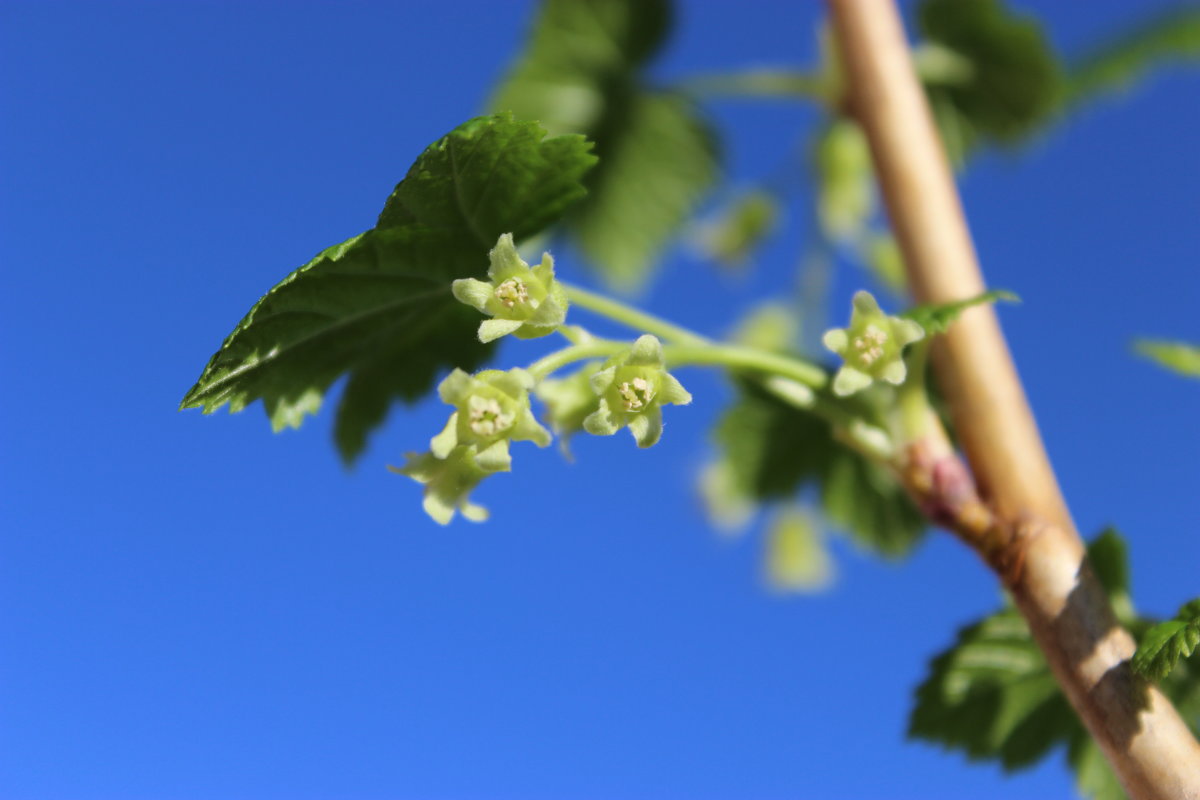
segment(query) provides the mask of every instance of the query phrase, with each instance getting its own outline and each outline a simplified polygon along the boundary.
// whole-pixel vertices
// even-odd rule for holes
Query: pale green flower
[[[844,358],[844,363],[835,376],[832,388],[836,395],[846,396],[865,388],[875,380],[881,380],[897,385],[905,380],[907,372],[903,357],[903,347],[924,337],[924,331],[919,324],[911,320],[884,314],[872,294],[860,290],[853,296],[853,309],[849,328],[828,330],[823,337],[824,346]]]
[[[478,333],[479,341],[488,342],[510,333],[520,338],[535,338],[552,333],[565,319],[568,303],[565,290],[555,281],[553,259],[548,253],[544,254],[540,264],[532,268],[522,260],[514,245],[512,235],[507,233],[501,236],[489,255],[488,282],[470,278],[453,281],[452,290],[455,298],[493,318],[481,322]]]
[[[509,441],[531,441],[542,447],[549,445],[551,433],[538,423],[531,410],[528,394],[535,381],[525,370],[517,368],[508,371],[486,370],[473,376],[456,368],[438,387],[439,396],[445,402],[456,407],[443,431],[431,439],[431,453],[438,458],[446,458],[459,445],[475,446],[480,454],[497,445],[507,457]]]
[[[660,439],[662,430],[662,404],[687,405],[693,398],[677,380],[664,369],[663,350],[658,338],[645,334],[638,339],[627,354],[612,359],[590,379],[592,389],[599,398],[598,408],[582,422],[586,432],[598,435],[612,435],[622,428],[629,427],[639,447],[650,447]]]
[[[471,521],[485,521],[489,515],[486,509],[469,501],[468,495],[482,479],[497,472],[510,471],[511,462],[505,442],[498,442],[481,451],[474,445],[459,445],[441,457],[429,452],[423,454],[409,453],[404,467],[388,467],[394,472],[408,476],[425,486],[423,507],[427,514],[440,524],[447,525],[458,510]]]

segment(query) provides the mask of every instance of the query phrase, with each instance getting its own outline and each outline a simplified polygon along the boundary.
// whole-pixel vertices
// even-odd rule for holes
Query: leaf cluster
[[[1109,766],[1061,692],[1050,669],[1021,615],[1008,603],[1001,610],[960,630],[953,645],[931,661],[927,678],[917,688],[909,722],[909,736],[964,753],[970,759],[998,762],[1007,772],[1035,764],[1059,748],[1064,748],[1082,794],[1102,800],[1117,800],[1126,797]],[[1136,615],[1130,602],[1126,548],[1122,538],[1111,528],[1092,541],[1087,553],[1090,564],[1123,624],[1136,632],[1145,630],[1152,624]],[[1194,729],[1200,724],[1200,671],[1182,670],[1162,687]]]

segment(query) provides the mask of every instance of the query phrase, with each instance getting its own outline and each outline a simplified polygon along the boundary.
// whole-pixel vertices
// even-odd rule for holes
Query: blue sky
[[[826,595],[780,599],[761,583],[761,536],[722,540],[704,521],[692,483],[709,450],[706,431],[730,394],[716,375],[684,373],[697,402],[671,411],[663,443],[640,453],[626,436],[579,441],[570,467],[555,452],[521,448],[516,471],[482,487],[494,521],[439,528],[420,513],[418,487],[383,470],[438,430],[446,410],[434,402],[396,413],[355,471],[343,470],[330,445],[330,414],[275,436],[257,406],[235,416],[176,412],[178,401],[222,338],[261,293],[320,249],[363,230],[423,146],[481,109],[490,85],[516,51],[531,3],[6,2],[0,3],[0,352],[7,388],[0,400],[0,793],[7,798],[506,798],[1065,797],[1071,782],[1058,760],[1012,779],[902,738],[912,688],[955,629],[997,606],[996,583],[950,536],[933,534],[904,565],[879,562],[836,540],[840,579]],[[1135,600],[1146,613],[1167,614],[1197,591],[1200,441],[1195,415],[1199,387],[1130,357],[1128,340],[1141,333],[1197,341],[1200,72],[1171,69],[1127,95],[1091,106],[1020,154],[986,155],[961,181],[968,214],[989,280],[1024,296],[1001,316],[1078,525],[1087,533],[1116,523],[1131,542]],[[726,67],[811,61],[816,3],[684,1],[675,43],[655,69],[664,78]],[[684,248],[674,251],[642,302],[677,321],[717,334],[760,298],[787,287],[811,207],[797,197],[788,228],[762,252],[763,273],[742,281],[721,277]],[[803,106],[728,102],[709,109],[727,134],[729,181],[742,186],[774,168],[815,118]],[[1133,4],[1110,0],[1088,4],[1032,3],[1068,54],[1131,18]],[[834,290],[843,308],[860,278],[842,269]],[[535,344],[504,346],[502,364],[533,358]],[[563,276],[588,280],[568,252],[558,261]]]

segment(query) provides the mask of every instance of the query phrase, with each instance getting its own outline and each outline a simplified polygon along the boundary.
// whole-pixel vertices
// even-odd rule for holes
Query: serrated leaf
[[[974,306],[1001,301],[1020,302],[1019,297],[1013,293],[1005,290],[990,290],[974,297],[963,300],[940,304],[928,304],[914,307],[903,312],[900,316],[916,321],[922,326],[927,336],[931,336],[945,332],[954,321],[967,309]]]
[[[725,412],[716,430],[716,441],[736,483],[734,488],[745,497],[759,501],[789,498],[808,485],[817,487],[825,517],[863,547],[886,556],[904,556],[920,539],[927,525],[899,484],[883,469],[836,440],[827,422],[786,404],[757,387],[746,384],[739,399]]]
[[[1135,351],[1169,370],[1188,377],[1200,377],[1200,346],[1189,343],[1141,339],[1134,343]]]
[[[1069,102],[1078,102],[1100,93],[1128,88],[1153,68],[1163,63],[1178,60],[1194,61],[1200,58],[1200,10],[1193,5],[1170,10],[1142,23],[1097,49],[1069,70],[1066,93]]]
[[[1132,662],[1134,670],[1145,677],[1155,680],[1161,680],[1171,673],[1181,659],[1190,656],[1200,643],[1200,597],[1184,605],[1173,619],[1154,626],[1143,636]]]
[[[183,400],[181,408],[201,407],[207,414],[228,404],[234,412],[261,398],[275,428],[298,426],[306,414],[314,413],[331,384],[344,373],[350,375],[335,427],[337,445],[348,462],[361,452],[369,432],[381,422],[394,399],[413,400],[428,392],[439,373],[452,365],[473,370],[490,351],[475,339],[478,314],[454,300],[449,285],[455,279],[485,274],[488,251],[503,232],[532,235],[584,193],[580,180],[595,160],[582,136],[546,138],[536,123],[514,121],[509,115],[474,118],[427,148],[389,198],[375,228],[327,250],[285,278],[256,303],[228,337]]]
[[[571,212],[569,229],[582,251],[610,283],[628,288],[641,282],[672,236],[677,232],[714,181],[717,167],[715,136],[692,102],[682,95],[650,89],[642,74],[645,64],[658,52],[671,26],[671,6],[666,0],[546,0],[542,5],[525,52],[488,104],[493,109],[510,110],[520,118],[541,120],[552,132],[581,132],[594,140],[602,163],[588,178],[589,199]]]
[[[1123,800],[1125,795],[1107,762],[1071,709],[1054,680],[1049,667],[1019,613],[1008,604],[1002,610],[960,630],[953,646],[933,659],[928,677],[917,689],[908,735],[963,752],[970,759],[996,761],[1008,771],[1031,765],[1064,745],[1081,794],[1101,800]],[[1128,573],[1125,544],[1115,530],[1108,529],[1088,546],[1089,562],[1115,605],[1128,601]],[[1182,668],[1161,686],[1194,730],[1200,719],[1200,678]],[[1134,616],[1128,623],[1134,630],[1147,624]]]
[[[1063,80],[1062,65],[1036,19],[1016,14],[998,0],[924,0],[918,8],[919,26],[926,37],[965,58],[971,64],[971,79],[958,84],[939,86],[930,91],[936,97],[945,99],[964,122],[960,129],[1001,143],[1013,143],[1027,136],[1053,117],[1060,105]]]

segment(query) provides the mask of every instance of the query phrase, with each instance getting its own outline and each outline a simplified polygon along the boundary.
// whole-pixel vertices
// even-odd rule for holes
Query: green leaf
[[[1200,59],[1200,10],[1193,5],[1170,10],[1144,22],[1102,46],[1069,70],[1066,95],[1069,102],[1078,102],[1104,92],[1126,89],[1159,64],[1176,60],[1189,61]]]
[[[1020,302],[1019,297],[1013,293],[1005,290],[990,290],[974,297],[963,300],[940,304],[926,304],[906,310],[900,316],[916,321],[924,330],[928,336],[944,333],[963,311],[973,306],[1001,301]]]
[[[1065,747],[1081,794],[1101,800],[1123,800],[1125,796],[1113,772],[1059,690],[1050,669],[1019,613],[1008,604],[1000,611],[960,630],[953,646],[933,659],[927,679],[916,689],[915,704],[910,716],[909,735],[965,754],[969,759],[997,761],[1007,771],[1029,766],[1059,747]],[[1089,563],[1117,608],[1128,604],[1128,572],[1125,543],[1111,528],[1093,540],[1088,549]],[[1161,686],[1194,730],[1200,719],[1200,675],[1181,668]],[[1130,604],[1127,625],[1135,630],[1148,624],[1134,616]]]
[[[1160,681],[1173,671],[1180,659],[1190,656],[1200,643],[1200,597],[1184,605],[1173,619],[1154,626],[1143,636],[1132,662],[1134,670],[1145,677]]]
[[[1059,108],[1063,82],[1062,65],[1036,19],[1015,14],[999,0],[923,0],[918,9],[919,26],[926,37],[965,58],[971,67],[971,79],[929,89],[938,100],[944,99],[962,121],[958,135],[969,139],[976,135],[1002,143],[1014,143],[1034,132],[1053,117]],[[950,109],[940,109],[940,117]]]
[[[927,525],[908,497],[887,471],[836,440],[828,423],[782,402],[762,389],[746,383],[739,398],[724,414],[715,433],[722,460],[728,463],[727,475],[735,482],[732,488],[746,498],[761,501],[789,498],[807,486],[816,486],[826,518],[861,546],[889,557],[907,554],[920,539]],[[852,406],[866,401],[857,398],[839,401]]]
[[[596,171],[588,185],[589,195],[569,219],[570,229],[584,255],[600,267],[609,283],[626,290],[641,284],[666,245],[686,221],[717,178],[716,138],[697,116],[693,104],[681,95],[645,92],[630,98],[625,108],[613,111],[612,129],[596,141],[602,167]]]
[[[389,198],[375,228],[326,250],[285,278],[256,303],[228,337],[183,400],[181,408],[200,407],[208,414],[226,405],[234,412],[261,398],[275,429],[299,425],[306,414],[316,412],[329,386],[343,374],[349,375],[335,425],[335,439],[347,462],[360,455],[370,431],[381,423],[394,399],[413,401],[428,392],[439,373],[452,366],[473,369],[491,352],[474,338],[479,314],[454,300],[449,287],[454,278],[483,276],[488,264],[487,253],[501,233],[532,236],[585,193],[579,180],[595,161],[584,138],[576,136],[547,138],[535,123],[513,121],[508,114],[470,120],[427,148]]]
[[[1188,343],[1141,339],[1135,342],[1134,347],[1138,353],[1179,374],[1190,377],[1200,377],[1200,346]]]
[[[540,120],[551,132],[584,133],[595,142],[601,165],[587,179],[589,198],[569,215],[569,230],[584,254],[611,284],[626,287],[636,286],[715,180],[717,165],[715,137],[695,105],[683,95],[651,89],[643,77],[644,66],[659,51],[671,26],[671,6],[666,0],[544,0],[526,50],[490,101],[490,108],[511,111],[519,118]]]

